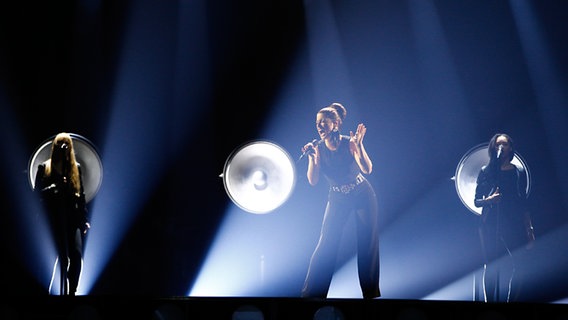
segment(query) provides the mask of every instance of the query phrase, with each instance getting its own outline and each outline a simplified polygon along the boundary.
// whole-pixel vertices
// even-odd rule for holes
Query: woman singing
[[[380,297],[379,282],[379,269],[378,205],[374,189],[364,176],[372,173],[372,163],[365,149],[363,142],[367,130],[363,124],[359,124],[355,133],[351,131],[349,136],[340,134],[340,130],[347,111],[345,107],[337,102],[319,110],[316,117],[316,128],[321,140],[317,143],[307,143],[301,151],[308,154],[307,180],[312,186],[317,184],[323,175],[329,184],[329,193],[318,243],[312,256],[302,292],[302,297],[313,297],[326,298],[334,271],[337,252],[344,226],[351,215],[355,215],[357,228],[357,244],[358,276],[363,298],[370,299]]]

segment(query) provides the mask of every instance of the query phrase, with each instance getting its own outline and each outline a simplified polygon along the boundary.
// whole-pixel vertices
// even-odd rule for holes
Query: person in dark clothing
[[[474,205],[482,208],[479,231],[484,260],[483,283],[484,302],[506,301],[506,302],[518,300],[521,287],[520,277],[515,277],[515,273],[520,266],[515,259],[516,250],[524,245],[526,249],[531,249],[535,237],[530,213],[527,203],[527,178],[524,167],[510,162],[514,159],[515,151],[513,141],[509,134],[499,133],[493,136],[488,144],[489,163],[481,168],[477,178]],[[499,276],[506,273],[510,276],[506,292],[500,291]],[[505,262],[499,261],[500,257],[508,257]]]
[[[313,186],[317,184],[321,176],[325,177],[330,186],[328,198],[318,243],[312,255],[302,291],[302,297],[326,298],[335,268],[335,262],[343,228],[351,215],[355,215],[357,230],[357,254],[359,283],[362,291],[363,298],[370,299],[380,297],[379,280],[379,260],[378,207],[376,194],[372,186],[364,176],[372,173],[372,162],[367,153],[363,143],[367,128],[363,124],[359,124],[354,134],[351,130],[350,135],[341,135],[340,130],[347,111],[345,107],[337,102],[319,110],[316,117],[316,127],[321,141],[306,144],[301,151],[308,154],[307,180]]]
[[[58,133],[52,141],[50,158],[39,165],[35,179],[34,192],[38,193],[48,218],[57,249],[61,278],[60,295],[75,295],[79,282],[83,260],[83,240],[90,226],[87,217],[87,211],[80,164],[76,161],[72,138],[68,133]]]

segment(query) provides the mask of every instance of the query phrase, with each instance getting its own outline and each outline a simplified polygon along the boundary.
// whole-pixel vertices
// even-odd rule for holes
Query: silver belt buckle
[[[360,173],[356,178],[354,183],[347,184],[338,186],[332,186],[331,189],[336,192],[340,192],[344,194],[347,194],[354,190],[357,185],[361,184],[364,180],[363,176]]]
[[[354,188],[353,184],[348,184],[350,185],[343,185],[339,187],[340,192],[344,193],[345,194],[351,193],[349,192]]]

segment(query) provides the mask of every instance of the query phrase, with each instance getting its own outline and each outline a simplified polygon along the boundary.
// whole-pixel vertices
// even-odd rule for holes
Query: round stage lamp
[[[94,145],[86,138],[77,134],[69,133],[73,142],[76,160],[81,166],[83,184],[86,202],[91,201],[97,193],[102,183],[103,171],[102,163]],[[37,147],[30,158],[28,165],[28,179],[32,190],[35,184],[35,177],[39,165],[50,158],[51,146],[55,135],[45,141]]]
[[[296,182],[295,165],[290,156],[280,145],[267,141],[253,141],[243,145],[232,152],[226,161],[223,172],[220,176],[223,180],[226,192],[232,201],[239,207],[248,212],[258,214],[268,213],[279,207],[288,199],[292,192]]]
[[[481,215],[482,208],[476,207],[474,203],[475,191],[477,184],[477,177],[482,167],[489,163],[488,147],[488,143],[483,143],[472,148],[466,152],[459,162],[456,169],[455,175],[452,179],[455,183],[455,187],[458,195],[461,201],[468,210],[477,215]],[[527,181],[526,191],[527,195],[530,193],[531,184],[530,177],[530,172],[528,166],[525,161],[519,153],[515,152],[512,163],[523,168],[526,175]]]

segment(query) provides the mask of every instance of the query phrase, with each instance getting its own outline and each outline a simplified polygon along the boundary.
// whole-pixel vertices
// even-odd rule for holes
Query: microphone
[[[299,161],[308,155],[313,153],[315,152],[314,149],[317,146],[323,141],[321,140],[314,139],[310,142],[314,145],[314,148],[310,148],[308,148],[303,152],[298,161]]]
[[[497,159],[500,159],[502,153],[503,145],[499,145],[498,147],[497,154]]]
[[[56,187],[57,189],[56,183],[55,185],[54,183],[50,185],[41,189],[41,192],[44,192],[49,191],[53,189],[55,189],[55,193],[57,192]]]

